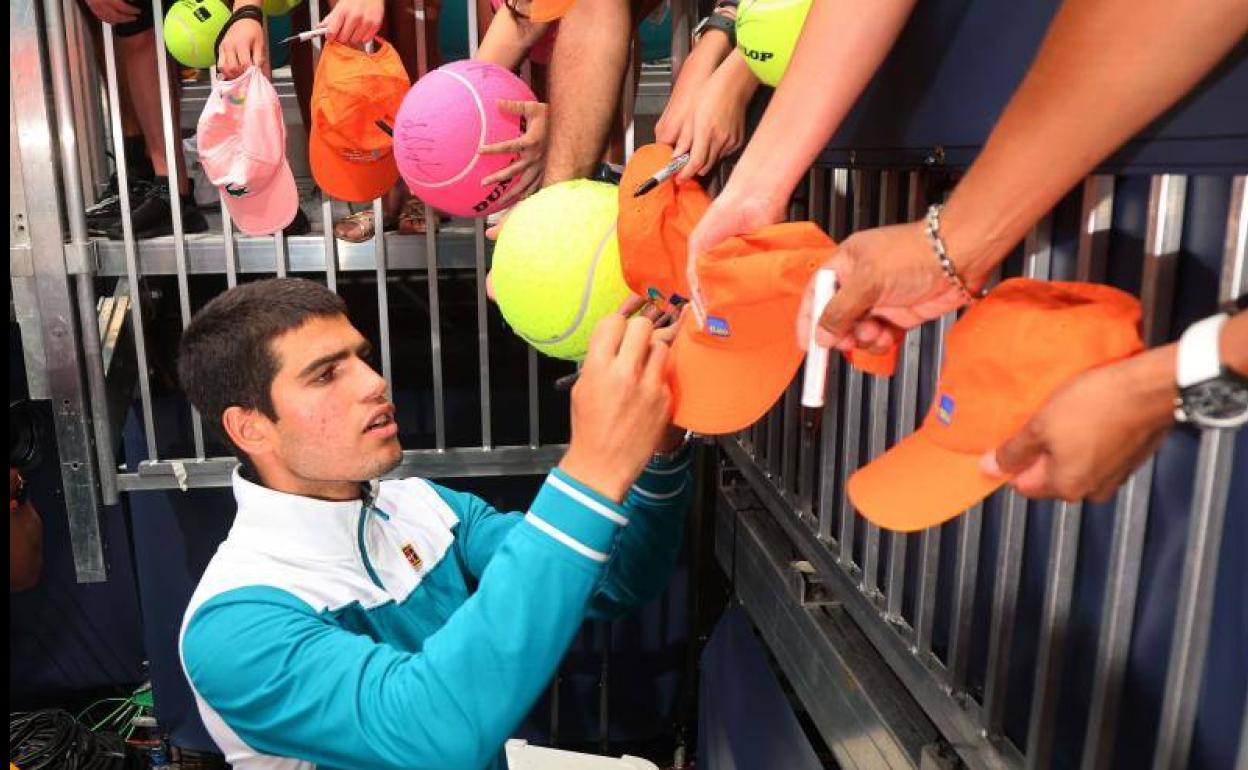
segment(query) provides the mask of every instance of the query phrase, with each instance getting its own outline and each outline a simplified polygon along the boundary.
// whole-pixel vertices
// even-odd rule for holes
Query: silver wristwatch
[[[1193,324],[1180,337],[1177,354],[1177,385],[1180,393],[1176,401],[1175,418],[1180,422],[1190,423],[1203,429],[1236,429],[1248,424],[1248,379],[1221,363],[1219,349],[1220,331],[1230,316],[1225,313],[1220,313]]]

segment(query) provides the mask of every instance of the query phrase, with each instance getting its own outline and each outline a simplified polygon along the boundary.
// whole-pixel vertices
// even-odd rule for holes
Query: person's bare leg
[[[550,68],[550,114],[547,156],[543,184],[547,186],[571,179],[591,175],[606,146],[628,60],[629,44],[632,34],[632,22],[628,0],[578,0],[561,20]]]
[[[610,140],[603,158],[604,161],[616,164],[624,164],[627,153],[627,133],[629,125],[633,121],[635,112],[635,101],[639,83],[641,48],[639,36],[634,36],[631,46],[631,67],[627,68],[628,75],[621,87],[620,96],[612,125]]]
[[[166,145],[163,127],[159,88],[149,86],[158,82],[157,55],[165,55],[163,45],[158,47],[154,31],[146,31],[139,34],[117,39],[119,55],[124,60],[126,76],[130,86],[129,93],[147,147],[150,160],[157,176],[169,176],[169,171],[166,160]],[[179,86],[174,66],[170,64],[170,90],[174,141],[179,142]],[[177,170],[179,195],[185,195],[190,191],[184,159],[180,146],[175,146],[174,154]]]

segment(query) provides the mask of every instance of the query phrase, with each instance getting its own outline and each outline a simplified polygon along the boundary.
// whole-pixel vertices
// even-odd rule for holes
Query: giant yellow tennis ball
[[[494,295],[505,320],[517,334],[545,355],[568,360],[583,359],[592,330],[602,317],[617,310],[630,293],[623,278],[616,235],[618,188],[603,182],[572,180],[547,187],[516,206],[505,222],[493,251],[492,278]]]
[[[211,67],[216,64],[214,47],[217,37],[232,13],[221,0],[178,0],[170,8],[165,17],[163,25],[163,36],[168,51],[178,62],[187,67],[199,69]]]
[[[740,3],[736,20],[737,46],[754,75],[765,84],[776,87],[787,68],[811,5],[811,0],[744,0]]]

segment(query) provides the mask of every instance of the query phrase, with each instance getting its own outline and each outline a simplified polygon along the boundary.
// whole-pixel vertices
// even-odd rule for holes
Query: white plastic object
[[[619,758],[614,758],[553,749],[531,745],[522,739],[511,739],[506,744],[505,750],[509,770],[659,770],[658,766],[645,759],[626,755]]]
[[[828,357],[829,350],[816,344],[816,332],[821,313],[835,293],[836,279],[835,272],[829,268],[822,268],[816,272],[810,314],[808,335],[807,355],[804,370],[803,388],[801,401],[802,407],[817,408],[824,406],[824,398]]]

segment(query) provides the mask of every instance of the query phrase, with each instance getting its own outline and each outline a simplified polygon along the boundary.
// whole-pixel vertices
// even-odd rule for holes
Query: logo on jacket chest
[[[404,543],[401,549],[409,565],[416,571],[420,571],[423,565],[422,560],[411,543]]]

